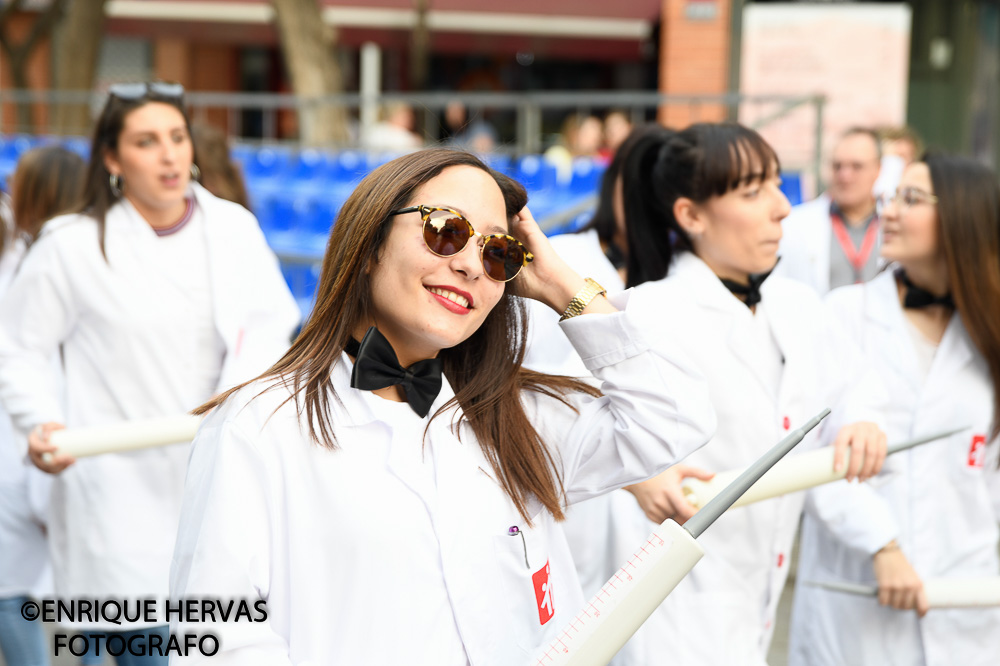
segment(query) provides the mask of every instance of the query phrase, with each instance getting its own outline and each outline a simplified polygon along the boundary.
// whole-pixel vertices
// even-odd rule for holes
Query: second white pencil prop
[[[840,471],[833,471],[834,451],[832,445],[812,451],[784,458],[779,462],[733,504],[734,508],[843,479],[846,475],[850,452],[848,451]],[[718,473],[709,481],[688,478],[684,480],[683,491],[688,502],[699,509],[705,505],[740,474],[743,470],[730,470]],[[932,441],[947,437],[967,429],[963,427],[918,438],[887,447],[890,455]]]
[[[605,666],[700,559],[705,552],[696,539],[745,492],[829,413],[828,408],[800,428],[793,431],[747,469],[682,527],[670,518],[659,525],[629,560],[561,631],[555,640],[541,651],[530,663],[534,666]]]
[[[924,589],[930,608],[968,608],[992,606],[1000,606],[1000,577],[992,577],[967,578],[953,577],[929,578],[923,581]],[[806,581],[805,584],[843,593],[875,597],[879,594],[877,586],[843,582],[828,582]]]
[[[203,417],[186,415],[124,422],[110,425],[77,427],[54,431],[50,436],[50,442],[58,448],[57,453],[68,455],[78,458],[88,456],[129,451],[191,441],[194,437]]]

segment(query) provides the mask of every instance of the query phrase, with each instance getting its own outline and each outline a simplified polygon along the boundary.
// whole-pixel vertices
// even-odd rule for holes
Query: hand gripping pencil
[[[76,458],[107,453],[122,452],[184,442],[189,442],[193,439],[202,420],[202,416],[179,415],[169,417],[125,422],[101,426],[76,427],[52,432],[50,436],[51,443],[57,447],[57,453],[70,455]]]
[[[561,631],[553,642],[541,650],[530,662],[533,666],[605,666],[705,553],[696,539],[769,469],[831,412],[827,409],[787,436],[751,466],[682,526],[669,519],[657,526],[632,557]]]
[[[831,445],[805,453],[787,457],[779,462],[733,504],[734,508],[839,480],[845,478],[850,451],[839,472],[833,470],[834,450]],[[705,505],[740,474],[743,470],[731,470],[718,473],[708,482],[689,478],[684,481],[683,492],[688,502],[699,509]],[[945,438],[967,429],[963,427],[933,434],[888,446],[889,455],[932,441]]]

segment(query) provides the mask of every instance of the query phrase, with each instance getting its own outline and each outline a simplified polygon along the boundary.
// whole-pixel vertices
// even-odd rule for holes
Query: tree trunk
[[[429,68],[430,36],[427,20],[429,0],[413,0],[416,13],[416,21],[411,36],[410,69],[410,83],[413,90],[419,91],[426,88]]]
[[[426,90],[430,63],[430,34],[427,22],[429,0],[413,0],[416,13],[416,21],[411,35],[410,46],[410,84],[411,90],[418,91]],[[428,116],[428,109],[414,109],[414,130],[421,135],[426,134],[431,127]],[[430,135],[436,136],[437,126]]]
[[[333,29],[324,25],[317,0],[272,0],[284,58],[290,74],[294,92],[302,104],[299,113],[299,136],[302,143],[308,145],[322,145],[345,141],[347,137],[345,108],[317,101],[323,97],[341,92],[341,76],[334,52],[335,34]]]
[[[7,34],[10,17],[22,11],[23,0],[11,0],[0,12],[0,48],[9,60],[15,89],[27,91],[29,87],[27,72],[28,64],[38,45],[50,35],[54,26],[63,18],[66,0],[51,0],[50,4],[43,11],[39,12],[28,33],[27,37],[18,44],[13,44]],[[34,131],[33,104],[26,102],[17,105],[17,122],[19,131],[30,133]]]
[[[62,91],[91,91],[94,86],[105,18],[104,9],[106,0],[77,0],[70,4],[65,18],[57,28],[54,38],[54,89]],[[56,105],[53,123],[55,134],[88,134],[91,123],[90,105],[84,102],[78,103],[63,102]]]

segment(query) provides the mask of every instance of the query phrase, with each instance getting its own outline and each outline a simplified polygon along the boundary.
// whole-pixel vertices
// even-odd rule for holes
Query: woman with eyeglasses
[[[75,460],[58,452],[48,439],[54,430],[184,414],[221,391],[251,377],[282,356],[298,318],[297,309],[254,217],[241,207],[210,195],[193,180],[197,170],[179,84],[152,83],[113,86],[95,127],[83,196],[75,213],[51,219],[26,256],[0,307],[0,397],[18,429],[30,435],[22,451],[37,467],[54,475],[49,529],[56,595],[64,599],[133,600],[165,597],[189,446],[184,444],[124,453],[112,453]],[[127,639],[134,633],[157,634],[165,642],[167,620],[159,617],[147,623],[117,625],[100,619],[72,625],[74,629],[97,631]],[[118,663],[163,663],[164,657],[131,658],[127,651]],[[51,359],[59,358],[66,388],[59,386]]]
[[[556,255],[526,208],[524,188],[467,153],[435,148],[401,157],[369,173],[342,207],[326,251],[315,310],[287,355],[259,378],[206,404],[211,412],[194,443],[171,579],[172,597],[239,599],[267,603],[257,622],[183,623],[177,631],[210,631],[222,637],[222,650],[206,664],[409,664],[414,665],[525,664],[584,604],[559,522],[568,505],[649,476],[703,444],[716,423],[700,375],[663,341],[648,339],[635,328],[627,296],[608,300],[594,280],[584,280]],[[526,326],[523,298],[538,299],[563,316],[562,331],[601,382],[604,394],[578,381],[522,369]]]
[[[789,431],[829,406],[834,412],[798,449],[833,443],[838,449],[838,466],[850,449],[849,478],[866,478],[877,472],[885,453],[885,437],[874,423],[882,388],[863,373],[858,356],[824,316],[820,300],[808,287],[770,274],[776,262],[782,221],[790,209],[781,189],[778,157],[758,133],[736,124],[699,124],[679,131],[662,129],[657,140],[629,153],[623,165],[624,215],[630,245],[628,279],[637,282],[631,302],[645,337],[664,341],[693,360],[706,376],[720,427],[709,443],[657,477],[611,496],[610,527],[612,559],[617,567],[628,560],[656,524],[670,517],[682,524],[696,512],[683,493],[684,478],[710,479],[714,473],[748,466]],[[731,510],[699,538],[706,554],[616,657],[616,664],[635,666],[664,663],[730,666],[765,665],[779,598],[788,572],[792,545],[803,505],[802,492]],[[859,484],[842,484],[854,493]]]
[[[883,377],[892,398],[887,414],[889,439],[898,441],[966,425],[969,429],[891,457],[877,492],[894,520],[894,529],[882,533],[883,547],[873,553],[852,549],[842,538],[843,533],[873,529],[868,516],[860,513],[834,530],[806,518],[792,623],[789,663],[818,665],[863,664],[959,664],[973,666],[996,663],[996,637],[1000,627],[1000,608],[929,609],[922,581],[928,578],[970,578],[999,575],[1000,472],[998,466],[1000,419],[1000,195],[996,173],[970,159],[936,154],[905,168],[896,194],[883,207],[884,235],[881,253],[890,268],[867,284],[842,288],[830,294],[827,307],[865,351],[866,361]],[[807,585],[807,581],[859,583],[878,587],[878,598],[855,596]]]

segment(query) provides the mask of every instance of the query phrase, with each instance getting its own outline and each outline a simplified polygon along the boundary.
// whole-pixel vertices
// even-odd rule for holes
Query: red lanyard
[[[831,220],[834,233],[847,259],[854,269],[855,283],[862,282],[862,272],[875,246],[878,233],[879,221],[877,217],[873,218],[868,225],[860,250],[855,247],[840,216],[836,213],[831,213]]]

